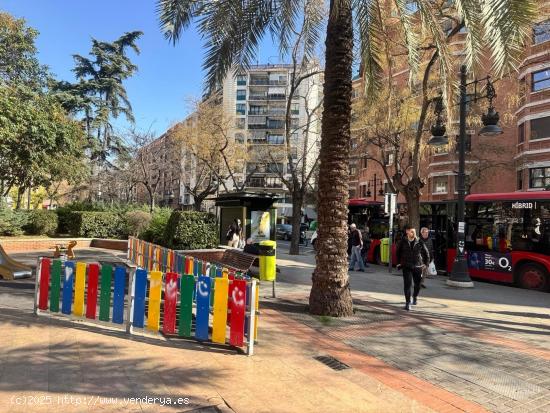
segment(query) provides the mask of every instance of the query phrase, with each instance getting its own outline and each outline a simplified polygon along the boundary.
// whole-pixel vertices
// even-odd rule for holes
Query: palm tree
[[[445,7],[451,6],[468,30],[466,46],[468,63],[475,64],[486,49],[490,52],[496,71],[501,72],[512,66],[517,52],[535,12],[535,0],[456,0],[452,2],[444,0],[330,0],[325,45],[325,76],[319,177],[318,215],[319,219],[317,265],[313,275],[313,284],[310,296],[310,313],[343,317],[352,314],[353,309],[347,270],[347,242],[346,237],[348,186],[348,167],[351,109],[351,82],[354,47],[357,43],[366,92],[372,94],[379,88],[386,72],[385,62],[392,46],[390,32],[399,32],[403,38],[408,64],[413,78],[420,64],[421,52],[412,25],[421,24],[437,49],[437,58],[443,79],[449,79],[449,53],[439,18],[445,14]],[[295,30],[296,21],[311,8],[322,7],[322,0],[230,0],[220,1],[198,0],[158,0],[157,9],[162,29],[167,39],[175,43],[187,27],[195,20],[208,48],[204,63],[208,87],[214,89],[221,84],[229,69],[235,65],[248,66],[255,56],[259,42],[268,33],[280,43],[282,53],[289,45],[289,38]],[[388,27],[382,17],[389,11],[395,15],[396,27]],[[318,24],[311,27],[314,32],[320,30]]]

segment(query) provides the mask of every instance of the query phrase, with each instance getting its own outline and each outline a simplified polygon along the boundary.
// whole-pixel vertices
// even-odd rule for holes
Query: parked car
[[[292,225],[288,224],[277,224],[276,229],[276,236],[278,239],[282,239],[286,241],[290,241],[292,237]],[[300,226],[300,238],[299,242],[303,244],[306,240],[306,234],[307,224],[302,223]]]
[[[317,237],[317,231],[315,230],[312,235],[310,240],[311,244],[316,251],[316,245],[315,245]]]

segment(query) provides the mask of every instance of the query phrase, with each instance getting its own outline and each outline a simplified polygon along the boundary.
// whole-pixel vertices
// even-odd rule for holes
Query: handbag
[[[434,261],[431,261],[429,265],[428,266],[428,275],[433,276],[437,275],[437,270],[435,266]]]

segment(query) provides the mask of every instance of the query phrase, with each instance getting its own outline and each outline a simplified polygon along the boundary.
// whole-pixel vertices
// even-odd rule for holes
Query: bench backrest
[[[224,252],[220,264],[222,264],[244,272],[248,272],[257,257],[251,254],[245,253],[241,251],[233,249],[229,249]]]

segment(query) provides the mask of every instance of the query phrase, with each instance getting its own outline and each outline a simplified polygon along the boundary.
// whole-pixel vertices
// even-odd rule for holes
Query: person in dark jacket
[[[433,262],[435,258],[435,253],[433,243],[430,237],[429,230],[427,227],[422,227],[420,233],[420,241],[424,243],[429,253],[429,265]],[[421,285],[424,288],[426,288],[425,281],[426,278],[431,278],[428,272],[428,267],[427,265],[423,272],[423,279]]]
[[[404,308],[409,312],[411,308],[411,287],[414,281],[414,287],[412,297],[413,298],[412,305],[416,305],[418,296],[420,291],[420,286],[422,278],[422,272],[429,263],[429,252],[424,243],[417,238],[415,229],[408,225],[405,228],[406,235],[398,244],[396,252],[398,267],[402,269],[404,282],[404,292],[406,303]]]

